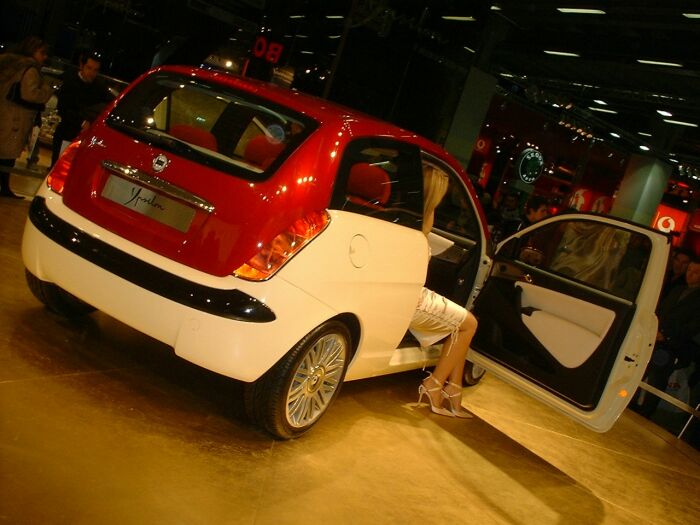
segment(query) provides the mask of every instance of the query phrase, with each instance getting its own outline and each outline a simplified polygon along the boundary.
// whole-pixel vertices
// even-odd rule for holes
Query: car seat
[[[210,132],[202,128],[184,124],[179,124],[171,127],[169,132],[172,136],[189,143],[217,152],[218,150],[217,138]]]
[[[247,142],[244,152],[244,159],[249,162],[265,169],[273,162],[285,147],[285,143],[272,140],[264,135],[258,135]]]
[[[354,164],[350,170],[347,187],[346,198],[348,202],[365,207],[377,209],[381,209],[388,203],[391,192],[391,182],[389,176],[385,170],[375,165],[364,162]]]

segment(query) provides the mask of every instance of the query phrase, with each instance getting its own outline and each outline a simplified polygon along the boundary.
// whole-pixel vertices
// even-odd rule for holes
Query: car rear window
[[[108,117],[107,124],[138,139],[211,167],[236,175],[255,180],[267,178],[317,126],[316,121],[266,100],[231,88],[172,73],[157,73],[146,78],[126,94]]]

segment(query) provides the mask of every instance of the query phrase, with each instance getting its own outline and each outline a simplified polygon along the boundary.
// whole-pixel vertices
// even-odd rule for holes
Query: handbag
[[[45,104],[32,102],[24,100],[21,95],[21,82],[23,78],[30,66],[24,70],[20,79],[11,85],[6,97],[7,100],[24,108],[36,111],[43,112],[45,108]]]

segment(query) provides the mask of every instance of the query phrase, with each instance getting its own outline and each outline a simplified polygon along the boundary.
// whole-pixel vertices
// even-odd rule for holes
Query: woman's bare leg
[[[452,345],[452,336],[448,337],[443,346],[440,358],[430,378],[423,383],[426,388],[432,388],[437,383],[444,385],[447,381],[462,386],[463,374],[466,357],[471,341],[476,331],[477,325],[477,319],[468,311],[467,316],[459,328],[459,330]],[[440,401],[441,392],[431,392],[430,394],[435,404]],[[451,387],[453,391],[447,393],[454,393],[455,387]]]

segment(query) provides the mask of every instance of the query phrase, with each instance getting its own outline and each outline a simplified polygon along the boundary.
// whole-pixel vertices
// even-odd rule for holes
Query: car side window
[[[445,195],[435,210],[434,227],[446,232],[476,240],[480,238],[480,225],[478,221],[467,190],[457,174],[450,169],[424,157],[423,164],[424,168],[431,167],[444,175],[448,180],[448,187]]]
[[[517,244],[513,244],[511,249],[516,249],[515,258],[525,264],[568,277],[624,299],[634,301],[641,285],[651,251],[651,242],[645,235],[609,225],[580,220],[556,222],[539,228],[520,238]],[[510,248],[506,244],[505,251]]]
[[[339,209],[369,216],[421,230],[422,214],[423,183],[419,151],[416,147],[388,139],[375,138],[373,139],[358,139],[349,144],[345,151],[336,182],[332,206]]]

